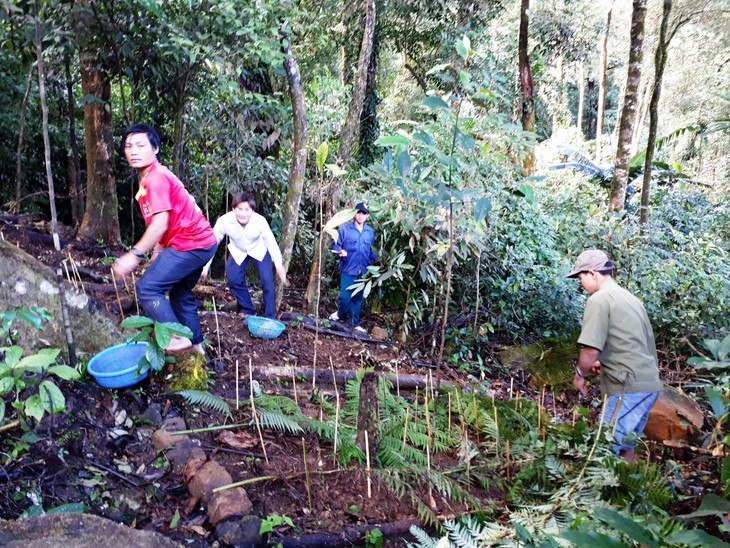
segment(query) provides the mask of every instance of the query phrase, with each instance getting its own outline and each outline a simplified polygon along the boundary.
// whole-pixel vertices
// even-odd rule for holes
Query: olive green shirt
[[[579,344],[597,349],[600,353],[598,358],[602,365],[599,379],[601,391],[610,396],[616,394],[638,392],[654,392],[662,390],[662,384],[659,378],[658,365],[654,335],[644,307],[640,300],[610,279],[586,301],[581,333],[578,340]]]

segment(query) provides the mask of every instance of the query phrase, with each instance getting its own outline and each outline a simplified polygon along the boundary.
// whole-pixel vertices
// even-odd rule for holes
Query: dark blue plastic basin
[[[92,375],[103,388],[121,388],[131,386],[147,378],[148,370],[138,377],[134,377],[139,363],[147,349],[147,342],[137,342],[119,345],[108,348],[95,356],[89,361],[87,368],[88,373]]]

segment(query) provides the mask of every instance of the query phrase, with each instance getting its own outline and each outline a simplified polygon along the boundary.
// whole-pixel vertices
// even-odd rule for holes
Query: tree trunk
[[[648,109],[654,81],[649,79],[649,74],[647,73],[642,85],[642,91],[639,95],[640,99],[637,104],[635,128],[632,139],[630,156],[633,157],[638,151],[642,132],[646,119],[648,113]]]
[[[522,93],[521,117],[523,130],[526,132],[534,133],[536,120],[534,90],[534,86],[529,62],[528,49],[529,8],[530,0],[521,0],[521,6],[518,43],[519,75]],[[523,167],[526,175],[532,174],[535,167],[535,158],[533,149],[529,149],[523,161]]]
[[[84,211],[84,202],[81,182],[80,153],[75,130],[75,102],[73,90],[73,82],[70,69],[70,60],[67,56],[64,60],[66,76],[68,107],[69,139],[71,150],[71,154],[67,156],[67,168],[69,183],[68,182],[70,198],[73,225],[78,228],[81,222]]]
[[[377,108],[381,101],[377,89],[377,81],[378,59],[380,46],[379,34],[376,28],[367,75],[367,80],[363,105],[360,117],[359,145],[358,158],[360,166],[367,167],[376,161],[380,154],[380,149],[374,144],[379,135],[379,123],[377,113]]]
[[[79,237],[88,240],[101,240],[109,246],[121,246],[120,238],[114,157],[113,129],[110,99],[111,93],[111,84],[108,76],[99,66],[93,51],[83,50],[80,54],[80,62],[82,89],[84,100],[84,125],[86,141],[87,171],[87,196],[85,214],[79,230]]]
[[[611,189],[609,206],[612,211],[621,211],[625,205],[627,183],[630,158],[630,150],[636,115],[637,97],[638,89],[641,79],[641,69],[647,0],[634,0],[630,36],[630,45],[627,80],[623,108],[621,112],[613,180]]]
[[[74,367],[77,361],[73,333],[71,329],[62,265],[62,259],[60,243],[58,232],[57,214],[55,202],[55,195],[51,163],[51,152],[49,132],[48,109],[46,98],[43,62],[41,27],[39,1],[35,0],[35,47],[37,58],[38,71],[39,93],[42,111],[42,126],[44,145],[44,155],[51,213],[53,238],[55,246],[56,276],[61,302],[62,316],[67,338],[67,346],[69,354],[69,366]]]
[[[598,99],[596,125],[596,153],[595,157],[597,162],[601,162],[601,140],[603,132],[603,127],[605,115],[607,79],[608,40],[611,23],[613,4],[612,0],[606,15],[605,29],[602,38],[600,48],[601,54],[600,58]]]
[[[31,63],[28,74],[26,88],[20,109],[19,118],[19,125],[18,142],[16,156],[16,179],[15,200],[11,210],[12,213],[18,213],[20,210],[20,205],[22,198],[22,151],[24,142],[25,116],[28,100],[32,84],[32,76],[35,63]]]
[[[361,115],[368,75],[368,70],[371,58],[375,31],[376,10],[375,12],[375,0],[365,0],[365,15],[363,36],[358,63],[358,68],[353,87],[352,95],[346,119],[342,131],[338,153],[338,163],[344,168],[351,158]],[[340,203],[336,200],[335,205],[332,211],[336,210]]]
[[[358,421],[356,439],[356,445],[365,452],[365,432],[368,432],[368,443],[371,462],[374,460],[375,450],[377,445],[380,419],[379,417],[378,394],[379,377],[377,372],[372,371],[364,374],[360,387],[360,392],[358,412]]]
[[[576,123],[578,134],[582,140],[584,138],[583,133],[583,118],[585,107],[585,78],[584,63],[581,59],[579,63],[578,85],[579,99]]]
[[[655,54],[655,72],[652,95],[649,106],[649,128],[642,186],[640,220],[643,233],[643,225],[648,221],[651,174],[651,170],[657,133],[658,119],[658,109],[661,93],[663,75],[666,65],[668,48],[671,37],[667,39],[667,30],[669,17],[672,9],[672,0],[664,0],[662,17],[659,37]]]
[[[307,114],[298,63],[292,53],[289,33],[281,27],[280,36],[285,57],[284,64],[287,76],[292,105],[294,124],[294,136],[292,150],[291,170],[289,176],[288,189],[283,214],[281,238],[279,244],[282,251],[285,269],[288,269],[290,263],[298,226],[298,217],[304,182],[307,156],[308,134]],[[276,297],[276,309],[280,307],[283,296],[283,285],[278,283]]]

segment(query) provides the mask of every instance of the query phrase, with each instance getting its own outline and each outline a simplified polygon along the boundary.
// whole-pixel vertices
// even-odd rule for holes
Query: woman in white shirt
[[[275,294],[272,262],[275,267],[277,274],[282,281],[286,283],[286,273],[283,264],[281,252],[266,219],[255,211],[256,203],[253,194],[245,191],[236,195],[233,200],[233,210],[219,217],[213,229],[219,243],[227,235],[229,239],[228,248],[230,255],[226,264],[226,272],[229,288],[236,298],[243,313],[253,316],[256,312],[246,284],[245,274],[249,261],[253,262],[258,271],[263,291],[264,315],[269,318],[275,318]],[[205,266],[201,276],[203,280],[207,278],[212,260]]]

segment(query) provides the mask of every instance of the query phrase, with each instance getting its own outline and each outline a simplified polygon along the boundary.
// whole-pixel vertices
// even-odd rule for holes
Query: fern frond
[[[194,390],[190,389],[178,392],[186,401],[192,405],[199,405],[225,415],[230,418],[232,415],[228,404],[222,399],[206,391]]]
[[[261,410],[258,410],[257,414],[261,428],[269,428],[286,433],[293,434],[300,434],[305,431],[295,418],[284,415],[280,413]]]

